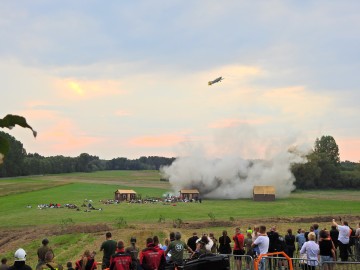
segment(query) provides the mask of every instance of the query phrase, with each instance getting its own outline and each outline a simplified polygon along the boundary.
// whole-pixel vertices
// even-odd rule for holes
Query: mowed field
[[[10,258],[15,249],[21,246],[28,251],[30,263],[36,263],[36,250],[42,239],[47,236],[56,252],[57,261],[64,262],[77,259],[85,249],[98,250],[107,230],[112,231],[115,239],[128,239],[132,235],[138,236],[141,248],[146,238],[156,234],[163,240],[170,231],[180,230],[186,239],[194,230],[199,233],[213,231],[218,238],[224,228],[232,234],[235,226],[239,226],[244,230],[249,226],[261,223],[270,226],[276,225],[280,233],[285,233],[287,228],[308,228],[310,224],[319,223],[321,227],[330,227],[332,218],[346,217],[355,227],[355,222],[359,222],[360,208],[360,191],[331,190],[327,191],[298,191],[283,199],[278,199],[274,202],[255,202],[251,199],[227,200],[212,200],[204,199],[202,203],[161,203],[133,204],[125,203],[105,205],[100,200],[113,199],[116,189],[133,189],[144,198],[149,197],[160,197],[172,191],[169,183],[161,181],[158,171],[105,171],[92,173],[82,173],[0,179],[0,210],[1,216],[0,255],[4,254]],[[102,210],[85,211],[86,207],[80,207],[80,211],[64,208],[39,210],[37,205],[53,203],[82,205],[85,199],[91,200],[94,207]],[[174,220],[182,220],[181,228],[173,228]]]

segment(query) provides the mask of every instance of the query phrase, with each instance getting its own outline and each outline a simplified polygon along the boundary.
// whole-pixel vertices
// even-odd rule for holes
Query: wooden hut
[[[123,190],[119,189],[115,191],[115,200],[122,201],[128,201],[136,199],[136,192],[133,190]]]
[[[275,199],[275,190],[274,186],[254,186],[253,191],[253,200],[256,201],[274,201]]]
[[[194,199],[195,200],[199,199],[199,191],[196,189],[184,189],[180,190],[180,199],[185,199],[190,200]]]

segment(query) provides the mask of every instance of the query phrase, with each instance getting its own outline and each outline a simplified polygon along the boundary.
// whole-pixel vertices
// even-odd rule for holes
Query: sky
[[[118,157],[137,158],[144,156],[179,157],[199,149],[214,157],[237,155],[243,158],[265,158],[273,147],[312,147],[316,138],[325,135],[333,136],[339,147],[341,160],[360,161],[360,76],[356,75],[360,67],[360,1],[231,1],[200,0],[196,1],[136,1],[15,1],[1,1],[0,8],[0,90],[1,118],[10,113],[24,116],[39,135],[34,139],[30,131],[17,127],[7,132],[22,142],[28,153],[38,153],[45,156],[61,155],[73,157],[85,152],[107,160]],[[208,82],[220,76],[225,77],[222,82],[209,86]]]

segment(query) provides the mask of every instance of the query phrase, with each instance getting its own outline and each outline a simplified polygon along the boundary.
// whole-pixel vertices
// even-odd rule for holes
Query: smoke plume
[[[207,198],[227,199],[248,198],[252,198],[253,187],[257,185],[268,186],[274,186],[276,191],[276,198],[287,197],[290,193],[295,188],[294,183],[295,179],[290,170],[291,164],[295,163],[301,163],[305,161],[304,157],[309,148],[308,146],[300,145],[295,136],[279,139],[261,138],[254,129],[246,125],[228,128],[219,130],[210,144],[206,145],[203,143],[184,143],[178,148],[179,156],[170,166],[163,167],[161,171],[164,177],[168,178],[176,195],[180,189],[191,189],[195,188],[199,190],[202,197]],[[251,158],[244,158],[241,156],[246,156]]]

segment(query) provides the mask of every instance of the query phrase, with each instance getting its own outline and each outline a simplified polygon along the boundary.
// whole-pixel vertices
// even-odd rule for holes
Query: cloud
[[[61,98],[68,99],[93,99],[103,97],[117,96],[125,93],[121,86],[121,82],[117,81],[101,80],[90,80],[68,79],[61,79],[54,82],[58,94]]]
[[[129,141],[130,144],[134,146],[151,147],[164,147],[173,146],[185,140],[184,136],[175,135],[169,134],[163,134],[165,135],[151,136],[143,136],[134,138]]]
[[[248,119],[239,119],[235,118],[223,119],[218,120],[209,124],[208,127],[214,129],[224,128],[237,126],[241,124],[258,125],[259,125],[263,124],[272,120],[272,117],[268,116],[267,117],[265,116],[261,118],[256,116]]]

